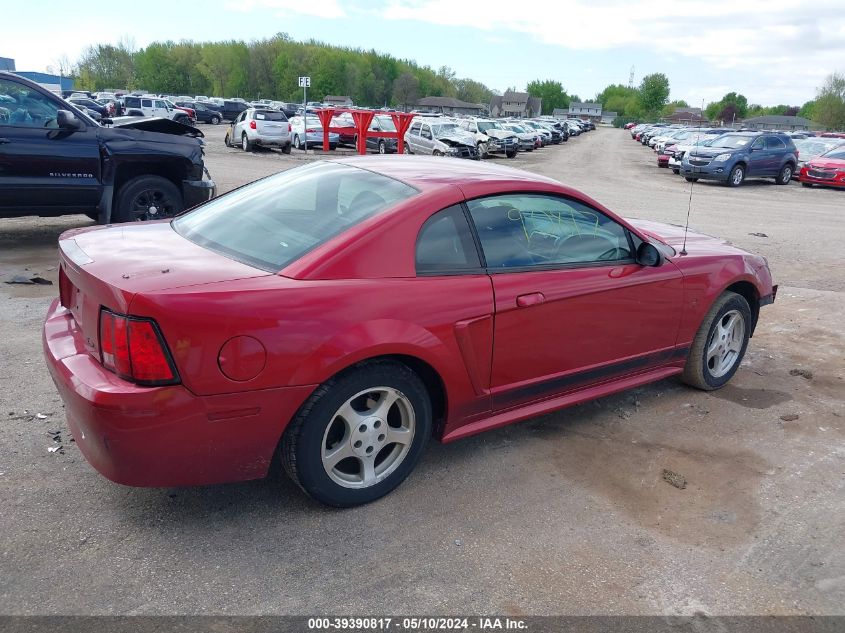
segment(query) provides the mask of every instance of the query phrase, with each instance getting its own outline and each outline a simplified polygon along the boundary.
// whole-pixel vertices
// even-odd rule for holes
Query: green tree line
[[[73,71],[77,87],[84,90],[121,89],[140,89],[155,93],[240,97],[248,99],[268,98],[289,101],[302,101],[302,92],[298,85],[298,76],[311,76],[311,93],[317,101],[329,94],[350,96],[354,102],[373,106],[411,104],[420,96],[449,96],[473,103],[488,103],[494,92],[482,83],[468,78],[457,78],[453,70],[445,66],[437,70],[375,51],[333,46],[313,40],[295,41],[282,32],[273,37],[249,42],[238,41],[210,42],[179,41],[155,42],[136,51],[125,44],[92,46],[85,50]]]

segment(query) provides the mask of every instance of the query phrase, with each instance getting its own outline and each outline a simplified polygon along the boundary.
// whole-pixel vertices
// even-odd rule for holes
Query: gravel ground
[[[768,256],[780,291],[776,305],[765,308],[743,366],[729,386],[714,393],[699,393],[670,380],[444,446],[431,442],[416,472],[393,494],[369,506],[339,512],[311,503],[281,474],[251,483],[188,489],[133,489],[110,483],[87,466],[64,428],[62,406],[40,357],[40,322],[57,287],[0,285],[0,586],[0,614],[382,614],[387,613],[642,614],[845,614],[845,450],[845,320],[845,192],[751,181],[737,190],[700,182],[693,188],[691,226]],[[683,224],[687,211],[691,185],[656,165],[655,156],[620,130],[602,129],[569,142],[498,162],[552,176],[583,191],[624,215]],[[56,238],[64,229],[91,224],[85,217],[3,219],[0,234],[0,282],[22,272],[55,280]],[[209,170],[223,190],[320,156],[263,151],[248,155],[222,146],[223,128],[206,126]],[[684,490],[671,486],[665,469],[686,479]]]

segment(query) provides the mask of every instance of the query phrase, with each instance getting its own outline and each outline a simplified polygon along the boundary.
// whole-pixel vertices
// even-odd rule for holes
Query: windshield
[[[177,233],[198,245],[269,272],[277,272],[309,251],[357,224],[416,194],[416,189],[396,180],[368,171],[345,165],[320,161],[271,176],[217,198],[174,220],[172,224]]]
[[[834,159],[841,160],[845,160],[845,148],[840,148],[828,152],[823,155],[824,158]]]
[[[480,132],[485,132],[492,129],[501,129],[498,123],[492,122],[478,122],[478,128]]]
[[[388,132],[396,132],[396,128],[394,123],[392,117],[388,116],[379,116],[375,118],[381,130]]]
[[[432,132],[436,135],[440,135],[451,134],[456,132],[460,130],[459,125],[452,123],[442,123],[444,124],[432,125]]]
[[[711,141],[710,146],[713,147],[735,149],[739,149],[750,145],[755,139],[751,137],[726,134],[716,138]]]

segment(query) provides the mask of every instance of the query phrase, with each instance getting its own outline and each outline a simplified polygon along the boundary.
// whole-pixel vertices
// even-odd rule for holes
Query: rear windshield
[[[268,110],[259,110],[255,112],[254,117],[256,120],[279,121],[287,121],[287,117],[284,113],[280,111]]]
[[[417,190],[399,181],[361,169],[335,163],[317,162],[268,177],[213,200],[174,220],[172,224],[177,233],[197,244],[228,257],[270,272],[277,272],[309,251],[357,224],[386,210],[399,202],[415,195]]]

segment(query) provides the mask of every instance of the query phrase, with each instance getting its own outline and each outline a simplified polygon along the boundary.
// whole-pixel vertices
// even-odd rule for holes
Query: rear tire
[[[506,157],[510,159],[515,157],[517,154],[517,152],[516,151],[506,152]]]
[[[246,133],[244,131],[241,138],[241,147],[245,152],[249,152],[253,150],[253,145],[250,141]]]
[[[432,414],[430,399],[425,386],[418,376],[405,365],[392,361],[377,361],[358,365],[322,384],[303,405],[285,432],[279,447],[285,470],[304,492],[319,502],[336,507],[349,507],[371,502],[391,492],[409,475],[418,461],[431,434]],[[336,458],[340,450],[345,457]]]
[[[707,391],[721,388],[733,377],[742,362],[751,332],[751,311],[746,299],[737,293],[727,291],[718,297],[704,318],[693,341],[681,379],[687,384],[696,388]]]
[[[381,154],[386,154],[386,145],[385,141],[381,140],[380,139],[378,146],[378,153]]]
[[[185,208],[180,190],[170,181],[161,176],[138,176],[130,180],[120,188],[117,195],[115,208],[112,217],[115,222],[125,222],[160,219],[172,217],[181,212]]]
[[[282,152],[285,154],[290,154],[291,152],[291,143],[287,143],[284,147],[283,145]]]
[[[776,184],[781,185],[785,185],[790,184],[794,171],[794,166],[790,163],[786,163],[781,169],[776,179]]]
[[[213,125],[218,125],[220,122],[220,118],[216,116],[212,116],[209,122]]]
[[[293,143],[293,145],[297,150],[302,149],[300,138],[298,135],[295,135]]]

